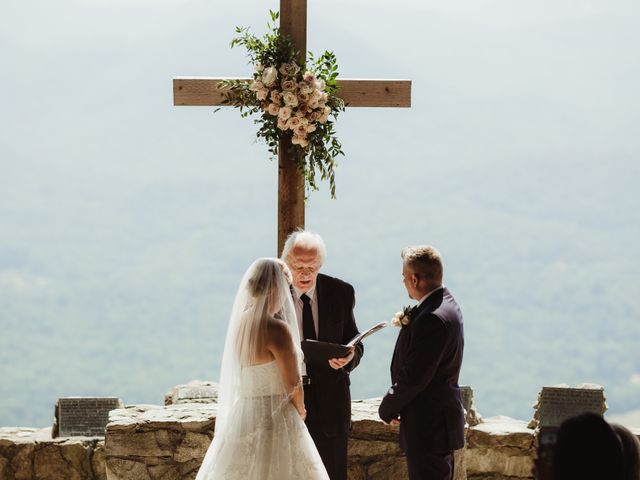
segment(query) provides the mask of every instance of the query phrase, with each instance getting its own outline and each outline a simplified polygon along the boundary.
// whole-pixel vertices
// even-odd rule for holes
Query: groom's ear
[[[411,275],[411,281],[412,285],[414,288],[417,287],[420,280],[419,276],[417,274],[413,273]]]

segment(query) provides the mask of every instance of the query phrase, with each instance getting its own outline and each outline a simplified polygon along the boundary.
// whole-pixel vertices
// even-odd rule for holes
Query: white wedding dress
[[[240,395],[227,420],[229,426],[222,438],[215,437],[206,455],[196,480],[298,480],[302,479],[319,480],[328,480],[328,476],[315,446],[303,421],[289,400],[278,373],[276,362],[271,362],[242,368],[239,387]]]

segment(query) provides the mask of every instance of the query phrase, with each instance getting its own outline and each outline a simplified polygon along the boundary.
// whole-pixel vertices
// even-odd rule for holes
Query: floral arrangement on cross
[[[237,37],[232,40],[231,47],[244,46],[255,69],[251,83],[241,80],[223,80],[219,86],[226,91],[225,103],[240,109],[241,116],[257,115],[253,122],[259,126],[256,137],[265,141],[273,158],[277,157],[281,138],[291,139],[291,153],[305,180],[306,190],[318,190],[316,175],[329,182],[331,197],[335,199],[335,177],[336,157],[344,154],[334,128],[334,123],[339,113],[345,110],[344,101],[336,96],[338,69],[336,58],[332,52],[326,51],[317,59],[308,51],[309,61],[302,64],[298,63],[299,55],[289,38],[281,35],[276,23],[280,13],[270,11],[271,22],[268,26],[269,32],[260,38],[249,32],[248,28],[236,26]]]

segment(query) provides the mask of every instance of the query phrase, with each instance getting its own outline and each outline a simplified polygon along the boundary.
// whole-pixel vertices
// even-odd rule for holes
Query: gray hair
[[[439,286],[442,282],[444,268],[441,254],[435,247],[428,245],[422,246],[411,246],[404,248],[401,252],[401,256],[404,262],[413,269],[420,276],[424,278],[431,283]]]
[[[296,247],[306,250],[315,250],[318,254],[320,265],[323,265],[326,258],[326,247],[323,239],[319,234],[305,230],[299,229],[289,235],[285,242],[281,256],[281,259],[286,262],[292,251]]]

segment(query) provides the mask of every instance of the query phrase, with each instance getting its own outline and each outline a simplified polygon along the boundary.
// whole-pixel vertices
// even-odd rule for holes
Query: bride
[[[301,352],[298,328],[290,291],[291,274],[285,264],[278,259],[265,258],[257,260],[249,267],[242,280],[233,305],[222,360],[218,406],[214,437],[195,480],[216,480],[220,479],[257,480],[329,479],[320,457],[304,423],[306,415],[300,373]]]

